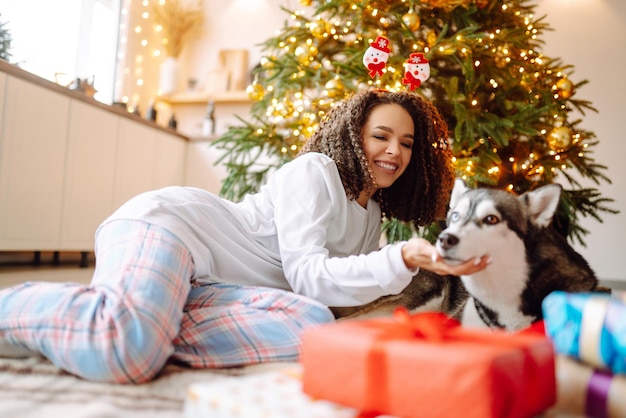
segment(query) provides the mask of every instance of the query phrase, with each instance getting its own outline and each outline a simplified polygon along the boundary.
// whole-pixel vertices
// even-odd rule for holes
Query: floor
[[[0,288],[8,287],[17,284],[25,282],[41,281],[62,282],[74,282],[86,284],[90,283],[94,268],[94,260],[91,254],[88,259],[88,267],[80,267],[81,261],[81,255],[72,253],[67,254],[63,253],[55,257],[55,253],[41,253],[36,255],[33,253],[0,253]]]
[[[86,284],[90,282],[93,271],[93,267],[82,268],[75,266],[39,266],[35,267],[31,266],[7,267],[0,266],[0,287],[6,287],[25,282],[40,281],[63,282],[76,282]]]
[[[0,288],[7,287],[24,282],[35,281],[70,282],[74,282],[86,284],[90,282],[93,272],[95,262],[92,255],[89,256],[88,267],[80,267],[81,262],[80,255],[69,254],[69,255],[64,254],[58,259],[54,259],[52,254],[49,255],[43,254],[37,262],[38,264],[33,263],[33,255],[29,254],[16,258],[15,256],[8,262],[0,257]],[[617,291],[626,291],[626,280],[622,281],[601,281],[602,284]]]

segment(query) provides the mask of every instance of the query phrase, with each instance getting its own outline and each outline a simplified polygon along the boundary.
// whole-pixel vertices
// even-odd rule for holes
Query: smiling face
[[[401,106],[397,104],[382,104],[372,109],[363,128],[363,145],[364,151],[376,181],[378,188],[385,188],[391,186],[406,169],[411,159],[414,136],[414,125],[410,114]],[[358,200],[363,205],[374,191],[369,189],[365,196],[360,196]]]
[[[363,57],[363,64],[367,67],[370,63],[386,62],[388,58],[389,54],[382,51],[373,47],[369,47]]]

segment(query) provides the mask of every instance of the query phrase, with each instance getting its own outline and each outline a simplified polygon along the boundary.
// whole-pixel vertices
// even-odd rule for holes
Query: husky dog
[[[561,185],[551,184],[519,196],[502,190],[482,189],[469,189],[463,180],[457,179],[451,196],[446,229],[437,237],[436,248],[443,259],[450,264],[457,264],[486,255],[493,260],[484,270],[469,276],[439,276],[422,268],[401,294],[385,296],[363,306],[348,308],[331,308],[337,317],[346,317],[379,315],[401,305],[414,312],[429,310],[442,311],[459,320],[464,325],[519,330],[542,318],[541,302],[551,291],[560,290],[572,292],[607,291],[598,286],[598,280],[589,265],[550,224],[560,199]]]

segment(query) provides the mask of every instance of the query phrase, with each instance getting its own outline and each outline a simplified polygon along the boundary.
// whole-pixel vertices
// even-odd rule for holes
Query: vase
[[[176,91],[178,86],[179,64],[177,58],[169,56],[162,63],[160,67],[160,72],[159,87],[161,94],[166,95],[172,94]]]

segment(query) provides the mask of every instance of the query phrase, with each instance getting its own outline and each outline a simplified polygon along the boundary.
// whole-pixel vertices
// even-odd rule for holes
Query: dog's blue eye
[[[487,224],[488,225],[494,225],[499,223],[500,221],[500,220],[497,216],[493,215],[489,215],[484,218],[483,223]]]
[[[449,221],[452,222],[456,222],[459,218],[460,216],[458,212],[454,212],[450,214]]]

